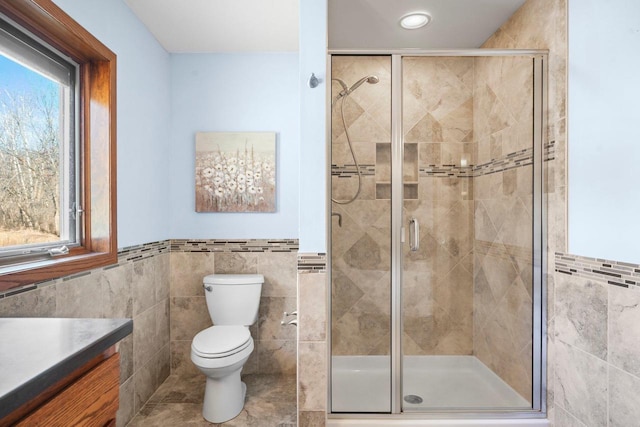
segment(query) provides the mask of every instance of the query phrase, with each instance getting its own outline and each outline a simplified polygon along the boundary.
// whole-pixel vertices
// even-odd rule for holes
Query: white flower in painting
[[[245,181],[245,176],[243,175],[239,175],[237,178],[238,184],[243,184]]]
[[[247,178],[249,178],[253,177],[253,172],[249,170],[245,172],[247,173],[246,174]]]
[[[223,196],[223,192],[222,189],[218,188],[215,190],[215,194],[217,197],[221,197]]]
[[[253,186],[249,186],[247,189],[247,191],[251,194],[255,194],[256,192],[256,188]]]
[[[215,163],[220,163],[221,159],[222,160],[220,156],[219,155],[215,157],[214,160]]]
[[[240,159],[238,162],[239,167],[240,166],[244,166],[245,165],[245,161],[244,159]]]
[[[238,193],[244,193],[245,191],[245,186],[243,184],[239,184],[237,188]]]
[[[247,179],[246,181],[246,185],[249,186],[255,185],[254,184],[254,183],[253,179]]]
[[[227,185],[229,189],[234,190],[236,187],[237,186],[236,181],[229,181]]]
[[[213,181],[216,186],[220,185],[225,180],[222,177],[218,176],[216,176]]]
[[[270,164],[266,163],[264,163],[263,168],[266,171],[270,171],[271,169],[271,168]]]
[[[227,166],[227,169],[229,173],[234,174],[237,170],[237,168],[235,164],[229,164],[231,165]]]
[[[261,187],[257,187],[256,191],[257,191],[258,194],[263,194],[263,188]]]
[[[209,185],[204,185],[203,188],[207,191],[209,191],[211,188],[211,186]]]
[[[222,169],[222,164],[220,163],[216,163],[214,167],[217,171],[221,171]]]
[[[205,168],[202,172],[202,176],[205,178],[208,178],[212,176],[214,172],[213,169],[209,168]]]
[[[231,165],[235,165],[237,162],[237,158],[233,157],[229,159],[228,158],[228,163]]]
[[[255,172],[254,174],[254,178],[257,180],[259,180],[261,177],[261,172],[257,171],[259,172]]]
[[[265,200],[264,197],[259,197],[258,201],[259,199],[259,202],[263,202]]]

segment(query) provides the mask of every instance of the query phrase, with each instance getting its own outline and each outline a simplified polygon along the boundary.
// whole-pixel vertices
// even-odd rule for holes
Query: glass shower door
[[[363,412],[390,413],[390,337],[391,333],[390,318],[390,224],[391,220],[390,145],[391,63],[390,56],[333,56],[331,63],[332,90],[331,143],[331,352],[331,412]]]
[[[402,70],[403,204],[403,223],[404,231],[402,289],[402,376],[402,410],[406,412],[461,409],[530,409],[532,405],[532,351],[533,155],[533,61],[531,57],[424,57],[403,57]]]

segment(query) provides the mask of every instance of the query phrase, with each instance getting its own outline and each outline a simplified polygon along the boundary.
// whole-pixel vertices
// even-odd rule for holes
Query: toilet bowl
[[[254,349],[254,342],[248,327],[256,321],[262,284],[264,280],[262,275],[216,275],[205,276],[204,285],[207,304],[214,325],[200,332],[194,337],[191,347],[191,359],[194,364],[206,377],[206,383],[203,407],[203,416],[208,422],[221,423],[236,417],[243,409],[246,393],[246,386],[241,380],[240,374],[244,365]]]

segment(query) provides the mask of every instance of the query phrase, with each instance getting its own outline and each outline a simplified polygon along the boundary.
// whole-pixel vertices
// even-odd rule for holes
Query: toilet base
[[[242,369],[240,368],[229,374],[219,378],[215,378],[207,377],[206,382],[203,410],[203,417],[208,421],[214,423],[223,423],[236,417],[243,410],[246,393],[246,384],[241,381],[240,374]]]

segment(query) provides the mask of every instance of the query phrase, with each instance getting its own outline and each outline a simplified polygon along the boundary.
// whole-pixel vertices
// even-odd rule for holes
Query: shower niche
[[[542,410],[542,323],[543,303],[542,292],[542,172],[545,51],[467,51],[384,55],[331,55],[331,212],[341,214],[343,224],[331,223],[330,261],[331,285],[331,343],[330,404],[332,413],[368,413],[391,414],[414,413],[530,413]]]

